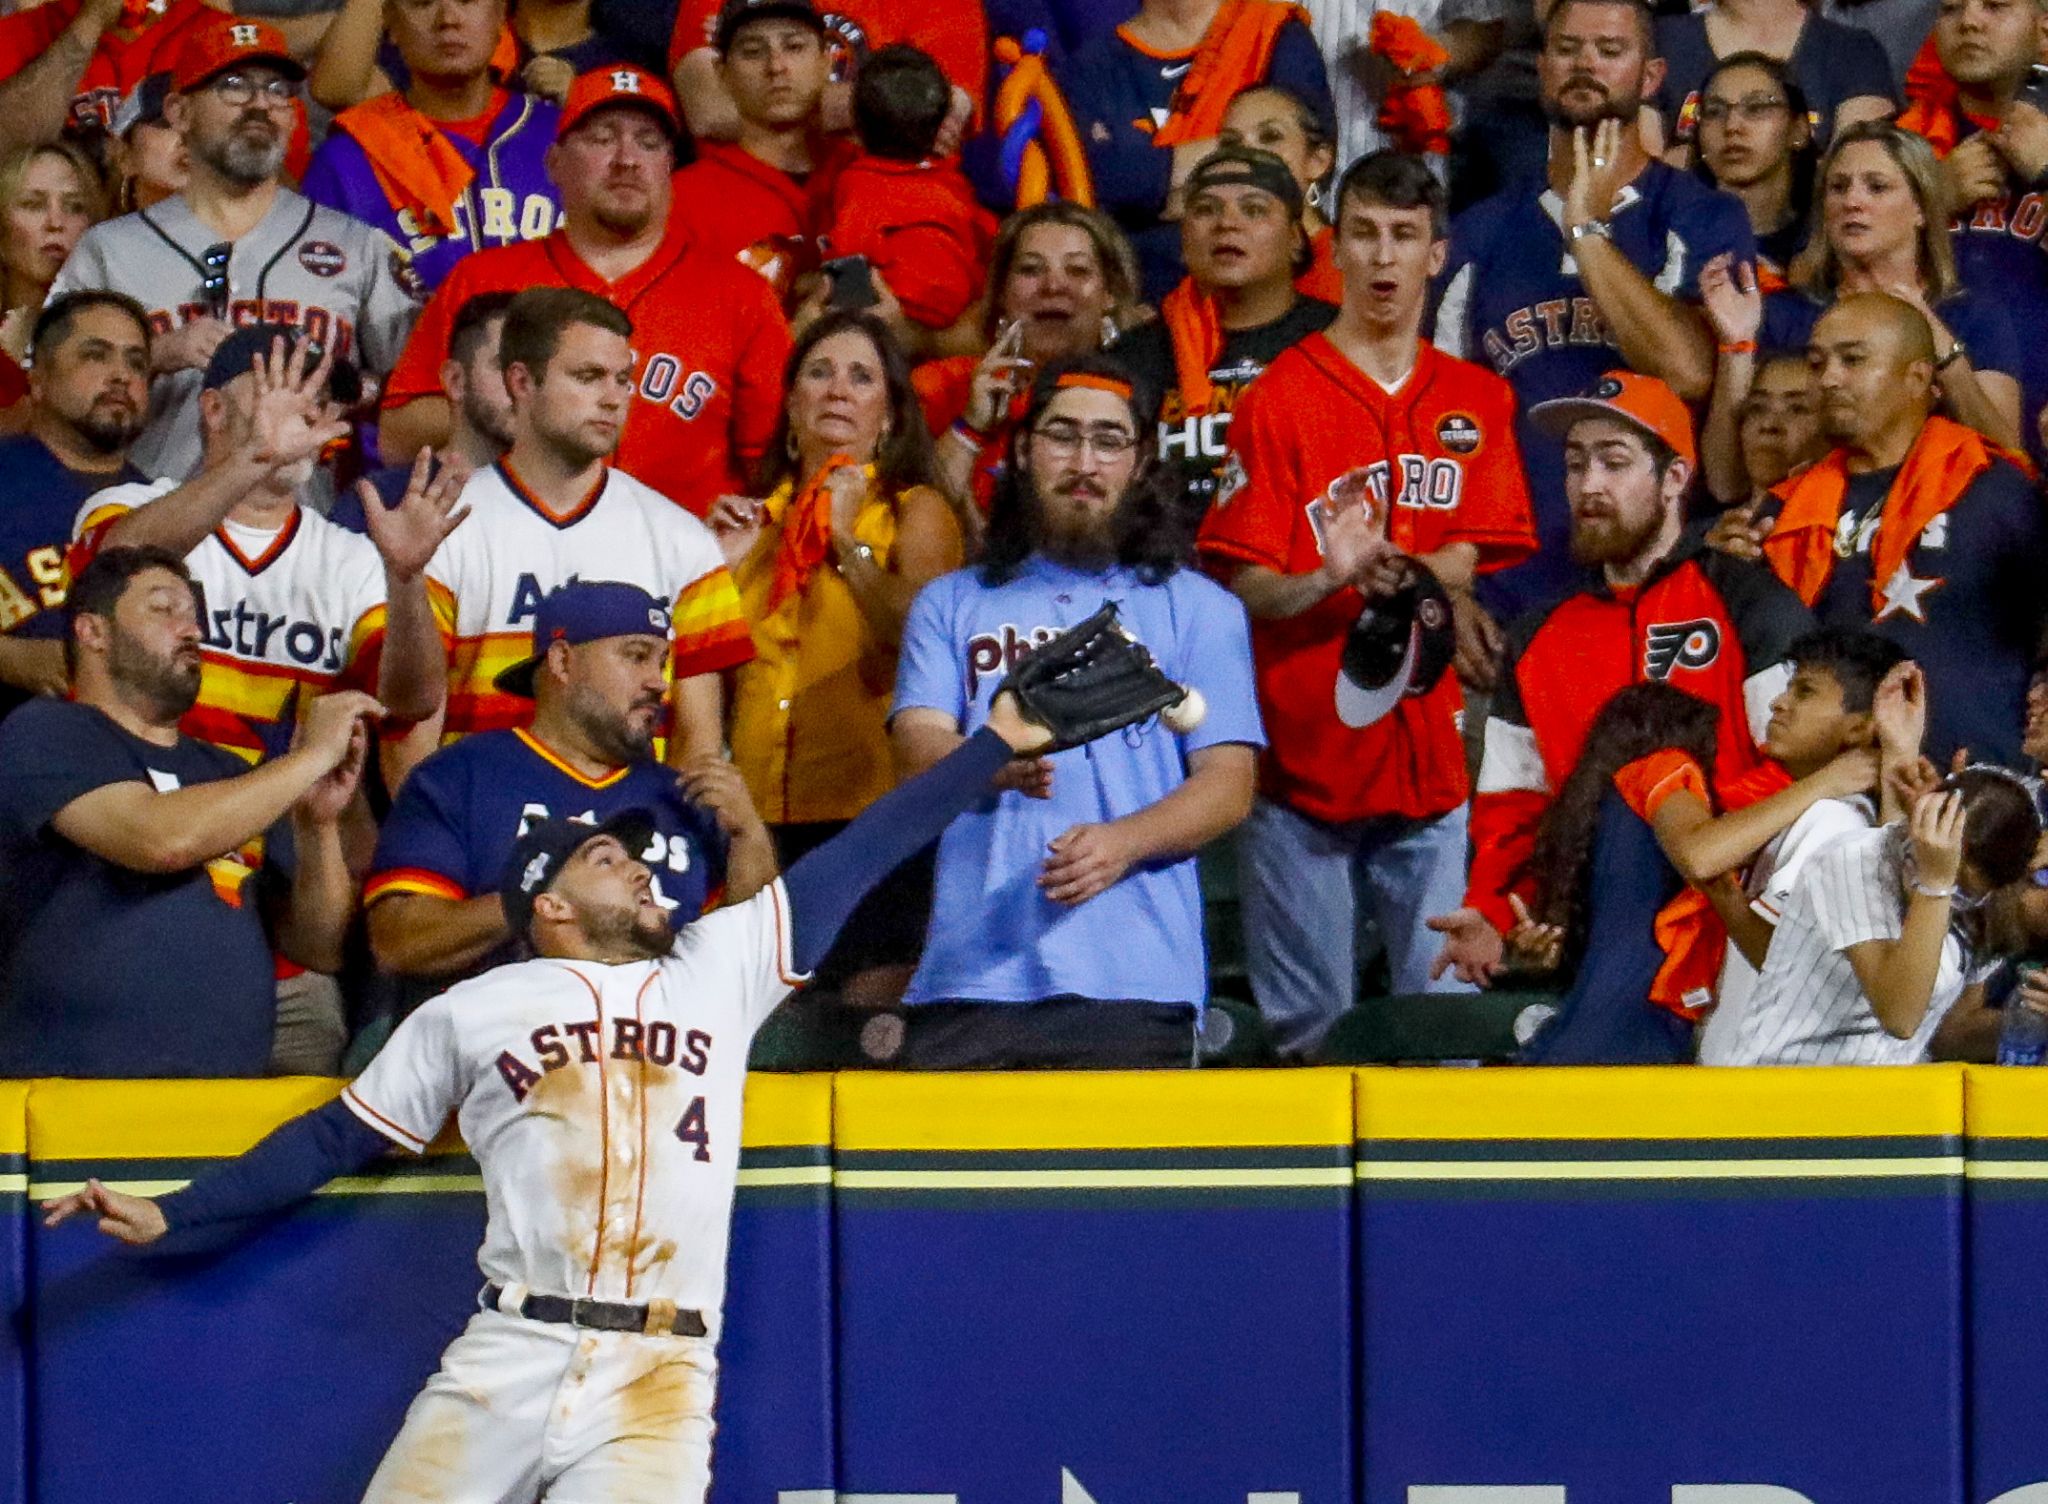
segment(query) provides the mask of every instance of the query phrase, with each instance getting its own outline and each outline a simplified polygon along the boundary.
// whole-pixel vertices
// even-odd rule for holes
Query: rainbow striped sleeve
[[[746,619],[737,587],[729,571],[722,565],[706,573],[679,594],[673,608],[674,641],[672,651],[672,672],[676,680],[722,670],[751,660],[755,656],[750,627]]]
[[[383,897],[395,894],[421,894],[460,901],[471,896],[457,883],[441,874],[417,867],[397,867],[371,875],[365,886],[363,901],[366,907]]]

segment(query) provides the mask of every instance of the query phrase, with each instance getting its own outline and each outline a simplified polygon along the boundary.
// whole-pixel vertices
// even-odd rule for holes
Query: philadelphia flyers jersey
[[[1325,335],[1317,332],[1278,356],[1239,400],[1216,506],[1203,524],[1198,545],[1209,565],[1224,574],[1247,563],[1290,575],[1315,571],[1323,559],[1320,523],[1341,479],[1363,468],[1369,497],[1387,519],[1388,539],[1410,555],[1425,555],[1457,542],[1476,546],[1482,570],[1512,565],[1534,551],[1535,536],[1516,437],[1513,393],[1502,378],[1419,342],[1414,367],[1390,392],[1348,360]],[[1425,694],[1404,699],[1384,719],[1357,729],[1339,719],[1335,696],[1344,643],[1365,602],[1348,587],[1293,619],[1253,619],[1252,638],[1261,708],[1270,734],[1261,779],[1267,796],[1323,821],[1339,822],[1385,815],[1436,817],[1464,802],[1468,791],[1460,729],[1463,701],[1455,676],[1447,673]]]
[[[264,529],[226,520],[185,557],[200,599],[203,667],[199,699],[182,721],[182,731],[254,762],[286,750],[298,694],[323,694],[338,686],[375,690],[385,626],[387,590],[382,560],[366,537],[346,531],[301,504],[279,528]],[[88,499],[78,517],[77,534],[88,553],[115,519],[174,490],[175,482],[166,480],[110,488]]]
[[[531,702],[496,689],[494,676],[530,654],[533,616],[543,596],[573,580],[624,581],[673,604],[672,670],[677,679],[722,670],[749,659],[754,651],[736,587],[709,530],[654,489],[617,470],[604,469],[589,494],[571,511],[557,515],[522,483],[507,460],[471,476],[461,499],[473,514],[439,548],[427,571],[435,612],[452,650],[446,729],[448,737],[520,725],[530,716]]]
[[[746,494],[753,467],[765,451],[781,411],[783,368],[791,348],[789,326],[767,281],[727,256],[710,256],[697,247],[684,214],[672,208],[667,234],[646,262],[614,283],[591,271],[561,230],[540,240],[482,250],[459,260],[425,308],[387,383],[382,403],[388,408],[443,394],[440,374],[457,314],[470,298],[482,292],[514,292],[535,286],[569,286],[597,294],[624,311],[633,322],[635,390],[615,464],[701,516],[721,494]]]

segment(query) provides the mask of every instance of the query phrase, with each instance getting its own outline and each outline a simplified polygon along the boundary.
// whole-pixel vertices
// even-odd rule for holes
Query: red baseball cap
[[[658,119],[673,139],[682,132],[676,102],[668,85],[651,73],[626,64],[594,69],[577,77],[569,88],[555,133],[558,140],[598,110],[613,106],[638,108]]]
[[[1608,417],[1619,419],[1661,441],[1696,471],[1698,464],[1693,421],[1689,409],[1668,384],[1657,378],[1626,370],[1608,371],[1586,396],[1556,399],[1537,404],[1528,411],[1531,419],[1541,431],[1563,439],[1574,424],[1587,418]]]
[[[191,92],[231,68],[261,62],[296,81],[306,78],[306,68],[293,57],[283,34],[267,22],[218,14],[204,18],[191,28],[175,55],[171,70],[171,87],[180,93]]]

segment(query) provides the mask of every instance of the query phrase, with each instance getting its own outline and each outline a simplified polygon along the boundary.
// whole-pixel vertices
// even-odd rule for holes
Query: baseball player
[[[466,474],[453,467],[431,478],[423,462],[397,506],[375,508],[368,537],[340,528],[301,500],[320,448],[341,431],[323,397],[354,390],[355,374],[283,325],[258,324],[238,330],[216,349],[203,376],[200,401],[209,464],[199,477],[181,486],[169,480],[114,486],[86,498],[76,522],[79,558],[112,546],[155,546],[185,557],[201,600],[203,674],[201,698],[183,722],[185,732],[255,762],[284,750],[300,699],[341,685],[375,690],[397,723],[424,721],[441,709],[447,664],[429,600],[425,566],[464,516],[455,504]]]
[[[1419,566],[1449,591],[1468,592],[1476,573],[1518,562],[1536,546],[1507,384],[1496,374],[1440,353],[1419,336],[1429,283],[1444,260],[1445,191],[1421,159],[1389,151],[1363,158],[1345,174],[1335,199],[1344,302],[1334,324],[1279,355],[1243,396],[1233,426],[1228,489],[1202,525],[1201,551],[1248,607],[1269,747],[1263,761],[1263,795],[1239,836],[1248,959],[1256,998],[1290,1054],[1310,1050],[1356,993],[1354,887],[1368,891],[1399,994],[1432,990],[1426,916],[1458,905],[1465,878],[1468,781],[1460,737],[1464,700],[1453,673],[1373,718],[1337,698],[1346,644],[1363,608],[1394,595]]]
[[[415,1402],[366,1495],[367,1504],[449,1500],[525,1504],[540,1498],[628,1504],[700,1504],[708,1484],[715,1364],[750,1036],[828,949],[846,918],[879,879],[980,800],[1011,759],[1072,744],[1026,719],[1015,692],[1000,694],[982,728],[934,767],[898,788],[752,898],[674,931],[635,852],[647,833],[630,815],[596,826],[549,819],[522,837],[499,888],[509,922],[538,954],[452,988],[411,1015],[339,1100],[283,1126],[246,1155],[159,1201],[114,1192],[97,1183],[46,1205],[48,1225],[92,1213],[104,1232],[133,1244],[286,1205],[396,1146],[422,1153],[453,1112],[485,1178],[489,1218],[482,1250],[480,1307]],[[1135,648],[1105,628],[1102,697],[1108,727],[1125,726],[1161,703],[1118,684]],[[731,834],[760,826],[735,783],[716,809]]]
[[[406,255],[385,234],[283,187],[280,174],[304,72],[274,27],[219,16],[192,31],[173,66],[169,117],[184,137],[191,166],[186,190],[154,206],[88,229],[53,285],[52,296],[88,286],[126,292],[150,311],[153,334],[152,420],[136,444],[133,460],[147,475],[183,479],[198,469],[202,456],[197,398],[206,364],[233,327],[264,321],[291,325],[371,373],[389,370],[418,311],[421,290]]]
[[[606,463],[618,442],[632,388],[632,323],[598,295],[574,289],[543,287],[519,295],[505,314],[499,354],[512,404],[514,442],[500,463],[472,476],[461,498],[475,522],[452,535],[427,568],[437,613],[453,646],[446,729],[449,737],[523,724],[529,702],[501,687],[501,674],[529,655],[532,617],[548,594],[578,578],[624,580],[673,605],[676,728],[667,748],[674,765],[721,749],[723,717],[719,672],[753,656],[752,640],[737,590],[711,531],[666,496]]]
[[[403,462],[424,446],[446,443],[451,419],[440,377],[457,311],[476,293],[546,286],[573,287],[606,299],[631,316],[637,331],[632,404],[618,453],[619,468],[701,515],[720,495],[746,492],[745,478],[768,445],[781,410],[783,365],[791,348],[788,326],[773,292],[762,278],[726,257],[697,254],[684,214],[673,211],[671,181],[678,126],[673,97],[658,79],[621,67],[584,75],[570,92],[547,164],[562,193],[564,226],[544,240],[482,251],[461,260],[426,308],[385,390],[379,440],[387,460]]]

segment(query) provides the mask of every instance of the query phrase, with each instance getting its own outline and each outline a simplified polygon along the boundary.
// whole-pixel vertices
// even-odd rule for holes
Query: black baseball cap
[[[111,120],[110,131],[113,136],[125,139],[136,127],[146,124],[160,124],[164,122],[166,101],[172,92],[171,74],[166,71],[147,75],[122,99]]]
[[[272,322],[237,327],[216,349],[204,371],[201,390],[217,390],[242,375],[249,373],[257,359],[268,355],[275,340],[283,339],[287,356],[295,352],[298,342],[306,336],[293,326]],[[363,389],[360,375],[353,362],[337,357],[329,371],[328,396],[344,406],[351,406],[361,399]],[[308,360],[316,364],[322,353],[318,340],[314,342]]]
[[[1420,696],[1436,686],[1455,654],[1455,630],[1449,597],[1428,567],[1411,558],[1406,582],[1390,596],[1370,603],[1351,628],[1344,645],[1334,696],[1339,720],[1355,729],[1370,726],[1385,716],[1403,697]]]
[[[587,844],[601,837],[614,837],[634,857],[647,849],[656,825],[652,815],[642,808],[619,812],[597,824],[557,818],[536,819],[517,840],[500,879],[499,894],[512,935],[525,939],[532,921],[535,898],[551,888],[568,862]]]
[[[739,29],[750,22],[761,19],[774,18],[797,20],[810,26],[822,36],[826,29],[824,21],[810,0],[725,0],[718,13],[714,34],[714,47],[721,56],[728,52]]]
[[[1299,218],[1304,208],[1303,189],[1279,156],[1261,149],[1245,146],[1224,146],[1204,158],[1190,173],[1185,183],[1184,196],[1189,198],[1202,189],[1220,186],[1248,186],[1267,192],[1284,203],[1292,217]]]
[[[545,595],[535,611],[529,656],[503,670],[493,678],[494,687],[507,694],[533,699],[535,676],[551,645],[558,640],[574,646],[611,637],[650,635],[668,639],[672,629],[670,608],[637,584],[607,581],[574,581]]]

